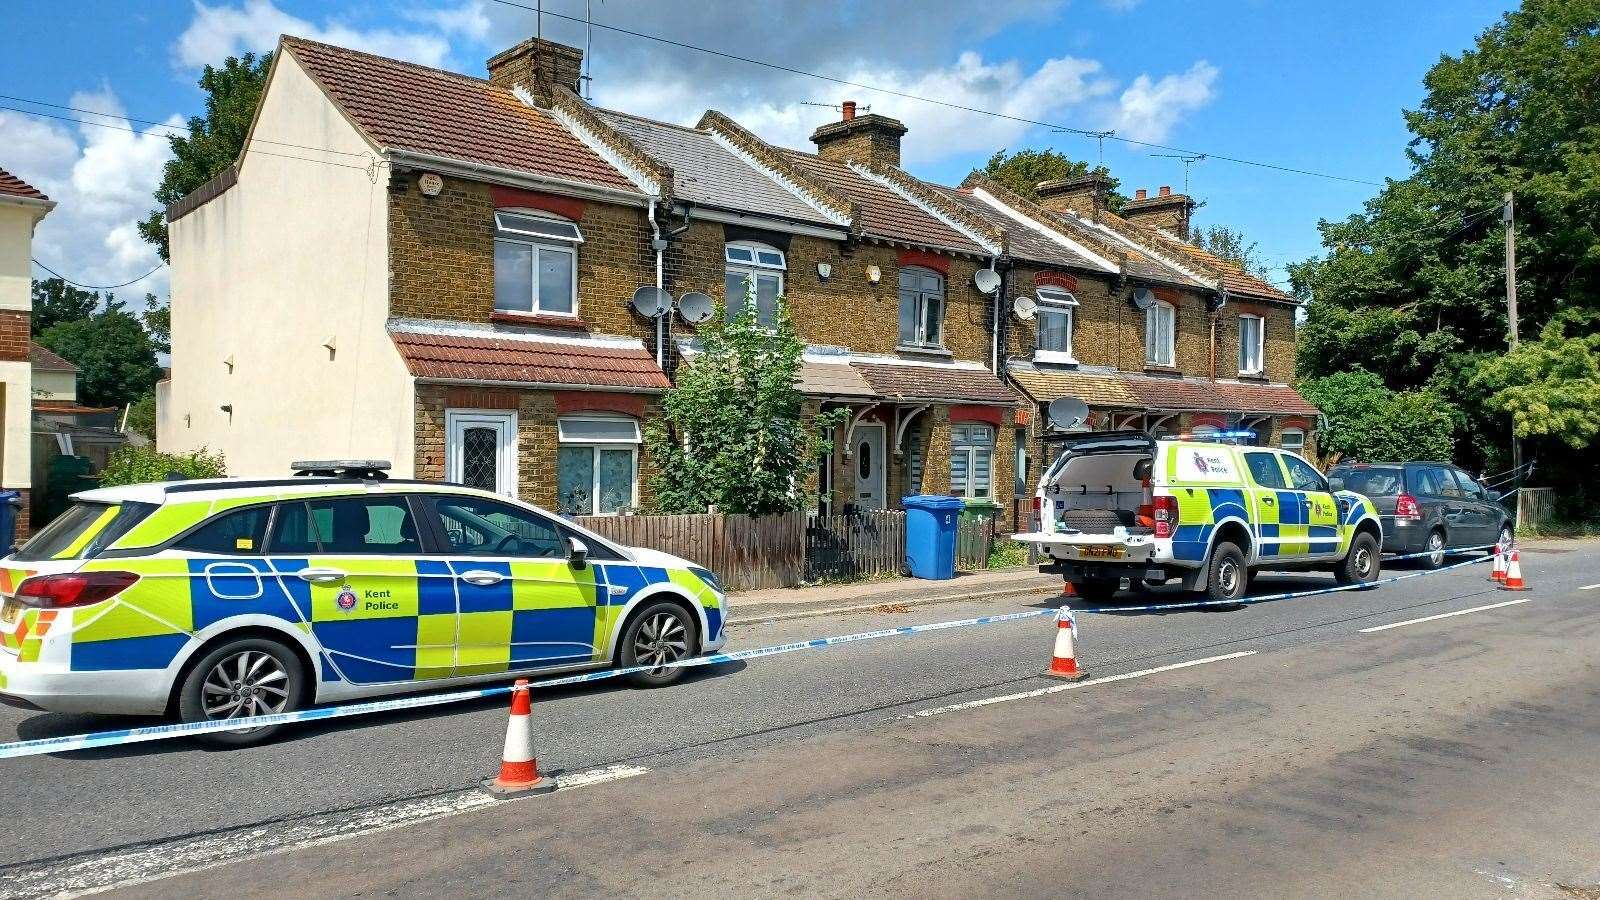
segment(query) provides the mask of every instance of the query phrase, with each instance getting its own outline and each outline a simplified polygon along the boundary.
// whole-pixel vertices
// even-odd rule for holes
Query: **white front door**
[[[863,424],[856,425],[853,441],[853,460],[856,478],[856,505],[864,509],[882,509],[886,507],[885,427],[881,424]]]
[[[517,425],[515,412],[449,410],[446,414],[446,481],[493,492],[512,498],[517,496],[516,473],[516,439]]]

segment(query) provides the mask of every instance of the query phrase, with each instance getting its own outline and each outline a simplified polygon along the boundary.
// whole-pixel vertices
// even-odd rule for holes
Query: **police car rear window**
[[[79,559],[92,558],[156,509],[156,505],[130,502],[115,505],[99,503],[75,503],[36,534],[12,557],[20,562],[50,559]]]

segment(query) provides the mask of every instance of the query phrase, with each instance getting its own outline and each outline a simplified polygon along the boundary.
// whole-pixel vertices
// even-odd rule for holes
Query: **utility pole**
[[[1509,190],[1504,194],[1503,220],[1505,228],[1505,285],[1509,330],[1509,346],[1513,352],[1519,343],[1516,274],[1514,194]],[[1513,422],[1513,432],[1511,444],[1514,483],[1517,487],[1514,520],[1520,530],[1521,491],[1522,475],[1521,469],[1522,459],[1520,440],[1515,434]]]

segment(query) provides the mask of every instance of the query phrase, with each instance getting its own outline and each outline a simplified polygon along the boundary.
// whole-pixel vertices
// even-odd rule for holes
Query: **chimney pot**
[[[842,121],[848,121],[853,120],[856,115],[856,102],[852,100],[845,100],[842,104]]]
[[[1142,188],[1136,190],[1135,200],[1143,200],[1147,199],[1147,190]]]
[[[1161,197],[1167,197],[1171,195],[1171,186],[1160,186],[1158,195]]]

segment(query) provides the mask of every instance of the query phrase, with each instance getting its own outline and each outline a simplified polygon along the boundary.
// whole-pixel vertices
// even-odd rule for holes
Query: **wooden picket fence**
[[[762,517],[719,514],[578,517],[577,524],[619,543],[663,551],[702,565],[716,573],[727,590],[742,591],[794,586],[825,581],[843,581],[905,573],[906,513],[899,510],[879,510],[827,517],[804,512]],[[967,571],[986,568],[995,537],[991,520],[964,521],[958,526],[956,568]]]

